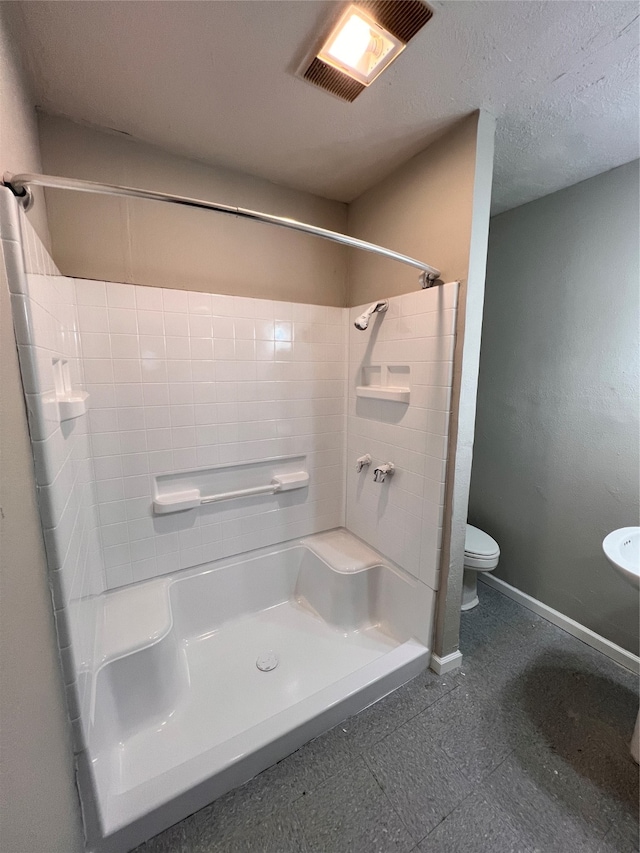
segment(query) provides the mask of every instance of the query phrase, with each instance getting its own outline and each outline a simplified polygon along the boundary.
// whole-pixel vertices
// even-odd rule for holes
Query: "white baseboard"
[[[431,659],[430,668],[439,675],[443,675],[459,667],[462,662],[462,653],[458,650],[457,650],[441,658],[433,652]]]
[[[595,632],[556,610],[512,586],[504,581],[486,572],[477,579],[482,583],[494,588],[587,644],[636,674],[640,674],[640,658],[632,653],[608,640]]]

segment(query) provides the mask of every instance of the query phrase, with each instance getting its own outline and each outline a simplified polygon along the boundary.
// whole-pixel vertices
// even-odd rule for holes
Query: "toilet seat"
[[[498,565],[500,554],[500,550],[497,543],[493,538],[483,531],[467,523],[466,529],[465,546],[464,567],[473,569],[476,571],[490,571]]]

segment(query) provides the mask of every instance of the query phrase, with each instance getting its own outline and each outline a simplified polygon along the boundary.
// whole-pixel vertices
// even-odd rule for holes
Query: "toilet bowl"
[[[483,531],[467,523],[466,527],[463,588],[461,611],[467,611],[478,605],[479,601],[477,593],[477,573],[492,571],[498,564],[500,553],[499,546],[493,538]]]

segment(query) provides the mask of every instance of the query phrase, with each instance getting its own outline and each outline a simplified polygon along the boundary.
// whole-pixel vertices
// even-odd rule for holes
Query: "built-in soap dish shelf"
[[[56,399],[58,406],[59,421],[71,420],[85,414],[88,407],[87,402],[89,398],[89,394],[80,388],[72,388],[69,367],[67,359],[57,358],[52,362]]]
[[[409,403],[410,399],[410,388],[406,387],[382,386],[377,386],[372,385],[368,386],[356,386],[356,396],[366,398],[370,398],[405,403]]]
[[[86,413],[88,408],[87,403],[89,396],[88,392],[78,391],[72,391],[69,395],[61,397],[57,397],[58,408],[60,421],[76,418]]]
[[[410,387],[408,383],[410,372],[409,365],[370,365],[362,368],[362,383],[356,387],[356,397],[382,400],[408,404],[410,400]]]

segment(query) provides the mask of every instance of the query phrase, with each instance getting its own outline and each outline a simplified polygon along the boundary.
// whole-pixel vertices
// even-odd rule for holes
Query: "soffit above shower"
[[[335,15],[336,4],[327,0],[200,2],[31,2],[11,4],[40,109],[101,127],[114,129],[196,160],[235,169],[328,198],[349,202],[425,147],[460,118],[481,106],[498,116],[493,211],[506,210],[638,157],[638,24],[636,3],[540,2],[430,2],[435,14],[399,59],[352,104],[343,103],[296,76],[310,46]]]

